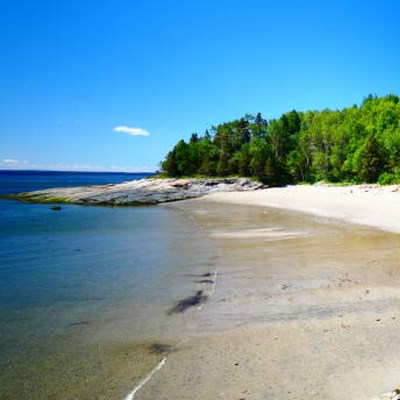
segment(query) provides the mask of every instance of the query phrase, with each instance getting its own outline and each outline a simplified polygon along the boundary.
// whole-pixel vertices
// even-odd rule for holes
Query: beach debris
[[[400,389],[398,388],[397,388],[392,392],[383,394],[383,395],[373,398],[372,400],[400,400]]]
[[[400,400],[400,394],[396,392],[391,392],[393,393],[385,393],[384,395],[377,397],[375,397],[371,400]]]
[[[55,205],[51,207],[51,210],[58,211],[59,211],[63,208],[61,206]]]
[[[188,308],[201,304],[207,300],[207,296],[203,294],[202,290],[198,291],[197,291],[195,295],[188,297],[177,302],[177,304],[169,310],[168,315],[171,315],[177,313],[181,313],[187,310]]]

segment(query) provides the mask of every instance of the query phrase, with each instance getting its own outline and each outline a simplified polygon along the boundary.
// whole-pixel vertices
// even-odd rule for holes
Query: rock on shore
[[[371,400],[400,400],[400,389],[396,389],[395,391],[387,393],[377,397],[376,397]]]
[[[147,179],[135,180],[117,184],[112,184],[97,186],[91,186],[64,188],[55,188],[37,191],[15,194],[8,197],[24,201],[39,203],[61,203],[95,205],[129,205],[154,204],[200,197],[210,193],[219,192],[244,191],[251,191],[263,188],[262,184],[246,178],[227,178],[205,179],[169,179],[149,178]]]

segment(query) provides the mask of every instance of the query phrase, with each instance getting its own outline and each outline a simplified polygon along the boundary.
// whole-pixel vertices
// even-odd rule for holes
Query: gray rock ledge
[[[252,191],[260,189],[264,187],[264,185],[246,178],[226,178],[204,179],[170,179],[148,178],[146,179],[129,181],[118,184],[110,184],[106,185],[63,188],[55,188],[11,195],[7,197],[24,201],[38,203],[59,203],[93,205],[110,205],[119,206],[153,204],[195,198],[214,192],[243,191]]]

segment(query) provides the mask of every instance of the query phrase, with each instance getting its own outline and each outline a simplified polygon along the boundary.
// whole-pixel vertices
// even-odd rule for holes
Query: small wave
[[[157,371],[158,372],[166,363],[166,357],[163,357],[163,358],[159,363],[139,384],[126,396],[124,400],[133,400],[137,392],[139,392],[143,387],[143,386],[147,384]]]
[[[270,240],[285,239],[293,238],[303,236],[307,233],[300,231],[293,231],[285,230],[277,228],[267,228],[265,229],[253,229],[227,230],[215,231],[210,235],[215,238],[238,239],[265,238]]]

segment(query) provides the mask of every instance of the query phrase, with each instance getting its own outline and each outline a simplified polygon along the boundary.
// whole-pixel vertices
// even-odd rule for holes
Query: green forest
[[[237,176],[252,177],[272,186],[304,182],[313,183],[318,181],[385,184],[400,183],[400,98],[392,94],[380,98],[370,95],[363,100],[362,104],[339,110],[329,110],[300,112],[293,110],[284,114],[278,119],[265,119],[261,113],[255,115],[247,114],[241,118],[215,126],[201,134],[197,133],[191,134],[188,141],[180,140],[161,163],[161,174],[171,177],[193,176],[214,177]]]

